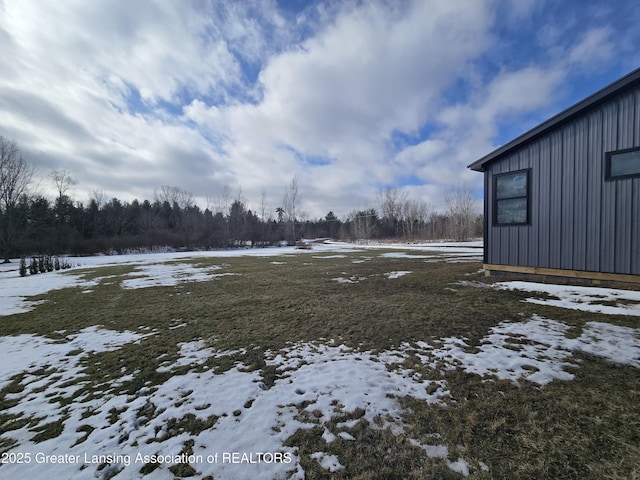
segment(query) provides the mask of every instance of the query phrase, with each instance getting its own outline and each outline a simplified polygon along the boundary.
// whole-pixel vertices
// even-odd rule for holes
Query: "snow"
[[[340,464],[338,458],[334,455],[330,455],[323,452],[317,452],[310,454],[311,458],[317,460],[320,465],[323,469],[333,473],[344,469],[344,466]]]
[[[17,271],[7,270],[8,265],[4,265],[4,269],[0,273],[0,307],[0,315],[9,315],[26,312],[37,306],[41,302],[27,301],[26,298],[28,297],[41,295],[53,290],[72,287],[81,285],[85,288],[89,288],[96,285],[96,282],[83,281],[80,276],[65,274],[60,271],[56,271],[43,274],[31,275],[21,278],[18,275]]]
[[[393,279],[401,277],[408,274],[413,273],[410,271],[395,271],[391,272],[385,273],[385,276],[390,279]]]
[[[64,432],[58,437],[35,444],[31,432],[24,427],[5,434],[19,443],[22,452],[44,452],[48,455],[67,455],[81,460],[55,465],[56,476],[67,478],[100,478],[106,473],[84,459],[93,455],[121,455],[122,461],[113,467],[127,478],[133,478],[144,463],[135,461],[138,456],[160,455],[173,457],[179,454],[185,441],[194,440],[193,452],[204,455],[194,459],[193,465],[203,476],[212,475],[216,478],[265,479],[285,477],[291,468],[299,468],[296,450],[282,443],[299,428],[311,428],[320,420],[327,430],[325,438],[329,443],[338,437],[345,441],[357,441],[352,435],[343,430],[331,433],[326,425],[339,410],[346,413],[362,409],[367,421],[383,415],[383,423],[402,429],[401,409],[396,399],[408,395],[438,403],[442,390],[428,395],[429,380],[417,381],[402,371],[391,371],[370,352],[360,353],[346,347],[309,344],[296,345],[266,359],[269,365],[274,365],[281,374],[271,389],[261,388],[261,371],[245,371],[244,365],[237,365],[222,374],[192,371],[172,376],[160,386],[141,390],[132,396],[104,393],[100,400],[85,394],[76,399],[75,407],[50,401],[50,397],[61,398],[78,392],[83,383],[67,386],[71,379],[82,378],[81,356],[64,356],[66,352],[85,344],[89,350],[101,346],[115,347],[118,339],[140,340],[129,333],[120,334],[122,339],[105,330],[97,329],[70,338],[68,343],[58,344],[55,352],[32,349],[28,364],[32,373],[43,367],[59,369],[60,378],[47,385],[46,396],[42,391],[41,372],[23,380],[25,389],[14,396],[19,403],[3,413],[40,418],[46,423],[64,419]],[[189,364],[198,365],[213,352],[200,342],[181,344],[181,357],[168,371]],[[235,463],[222,461],[224,453],[253,454],[286,454],[291,463]],[[194,436],[169,429],[169,424],[192,414],[203,422],[215,418],[214,426]],[[43,478],[42,464],[34,462],[28,465],[3,465],[1,472],[11,478],[19,474]],[[4,337],[2,359],[23,348],[27,339],[20,337]],[[339,461],[324,457],[319,460],[323,468],[338,468]],[[154,471],[149,478],[172,478],[164,466]],[[87,439],[79,444],[84,434],[81,428],[87,424],[93,428]],[[15,365],[3,368],[6,375],[14,374],[20,369]],[[45,339],[29,336],[36,345],[49,345]],[[110,417],[113,410],[122,412],[115,421]],[[300,409],[308,414],[308,420],[298,414]],[[218,462],[206,456],[218,453]],[[93,333],[93,341],[84,337]]]
[[[222,266],[215,266],[204,268],[191,264],[183,263],[164,263],[160,264],[143,265],[135,268],[134,272],[128,275],[136,278],[124,280],[121,285],[126,289],[131,289],[152,287],[159,286],[174,286],[180,283],[204,281],[229,275],[238,275],[230,272],[214,274],[213,272],[217,271],[223,268]]]
[[[353,276],[352,276],[348,278],[344,277],[337,277],[330,279],[339,283],[347,283],[351,284],[360,282],[360,280],[364,279],[363,277]]]
[[[463,339],[453,338],[443,339],[444,345],[440,348],[431,350],[423,345],[425,363],[429,363],[429,355],[448,364],[482,376],[494,376],[501,379],[508,379],[515,383],[522,379],[544,386],[553,380],[571,380],[574,376],[564,368],[578,366],[571,358],[572,352],[580,352],[598,356],[614,363],[629,365],[640,369],[640,329],[636,329],[597,322],[587,322],[579,338],[568,338],[569,326],[557,321],[534,316],[530,319],[522,322],[504,322],[491,329],[490,334],[483,338],[478,353],[467,353],[468,345]],[[436,361],[431,363],[435,367]]]
[[[450,469],[461,474],[466,477],[470,475],[470,469],[469,465],[463,458],[459,458],[456,462],[446,461]]]
[[[23,372],[30,372],[44,367],[49,368],[71,368],[72,360],[81,358],[87,353],[114,350],[127,343],[139,341],[147,335],[125,331],[125,332],[103,329],[97,326],[82,329],[79,333],[67,336],[64,343],[47,338],[27,334],[0,337],[0,389],[5,387],[13,376]],[[82,351],[81,356],[69,356],[69,353],[78,350]],[[65,375],[69,375],[69,370],[60,372]],[[72,379],[75,375],[70,375],[67,379]]]
[[[412,445],[417,446],[424,449],[429,458],[447,458],[448,454],[448,447],[445,445],[440,445],[422,444],[415,439],[411,439],[410,442]]]
[[[431,379],[405,367],[410,359],[435,368],[460,369],[485,377],[507,379],[515,383],[530,381],[543,387],[553,380],[569,381],[574,377],[567,369],[580,368],[572,354],[579,352],[600,357],[608,361],[640,368],[640,329],[587,321],[579,332],[559,321],[535,316],[516,322],[503,322],[491,329],[476,348],[471,349],[468,339],[450,337],[431,343],[419,341],[388,351],[360,351],[332,341],[291,344],[282,350],[265,352],[264,362],[278,373],[272,385],[265,386],[262,370],[249,370],[239,362],[223,373],[206,369],[207,358],[242,354],[246,351],[219,351],[201,339],[179,344],[179,358],[159,362],[158,371],[173,373],[163,384],[140,388],[133,396],[119,393],[116,387],[136,375],[135,367],[123,368],[121,379],[88,390],[84,362],[90,352],[114,351],[129,343],[142,342],[155,332],[119,332],[96,325],[74,333],[60,332],[57,340],[30,334],[0,337],[0,389],[15,379],[21,384],[4,398],[16,402],[2,411],[4,415],[33,420],[33,424],[22,426],[19,422],[2,436],[15,442],[9,453],[29,454],[30,463],[9,463],[0,466],[0,478],[29,477],[36,480],[52,477],[73,479],[114,478],[174,479],[169,467],[186,460],[203,477],[243,479],[303,479],[298,448],[284,444],[295,431],[321,426],[325,443],[358,441],[352,430],[362,421],[397,434],[404,433],[403,414],[399,399],[408,396],[442,406],[450,400],[448,386],[437,371]],[[204,256],[224,259],[236,255],[280,256],[304,253],[292,248],[283,248],[82,258],[83,267],[129,263],[135,270],[120,280],[122,288],[142,288],[208,280],[223,281],[233,273],[224,263],[202,269],[191,261]],[[76,267],[64,273],[55,272],[18,279],[16,269],[0,269],[0,311],[3,316],[23,312],[35,307],[27,298],[60,288],[77,287],[86,291],[96,286],[96,280],[86,281]],[[608,313],[636,314],[640,294],[621,290],[550,286],[541,284],[506,282],[495,287],[548,293],[560,299],[530,299],[571,308],[577,305]],[[468,476],[472,469],[462,450],[454,462],[446,445],[437,445],[439,436],[433,433],[434,445],[408,439],[412,444],[421,447],[429,457],[443,459],[451,470]],[[409,246],[413,251],[447,249],[447,260],[470,254],[468,245],[425,244]],[[339,456],[320,451],[309,455],[330,473],[345,469]],[[34,441],[35,427],[59,421],[65,425],[59,436],[39,442]],[[352,244],[313,245],[314,256],[328,258],[356,248]],[[187,417],[207,427],[193,434],[177,427]],[[144,475],[139,470],[153,457],[160,462],[158,468]],[[186,441],[193,441],[193,456],[180,457]],[[336,424],[331,421],[336,415],[352,415],[349,420]],[[379,246],[358,245],[357,251],[375,252]],[[412,273],[405,270],[385,274],[389,279]],[[185,322],[178,318],[170,328],[184,328]],[[488,470],[486,464],[474,458],[474,464]],[[620,303],[616,306],[596,304],[603,301]],[[350,282],[362,279],[342,277]]]
[[[636,291],[607,288],[559,285],[520,281],[494,283],[495,288],[510,290],[521,290],[535,293],[542,292],[554,297],[545,299],[535,298],[528,298],[528,302],[584,311],[615,315],[627,315],[640,316],[640,291]],[[603,301],[609,304],[604,306]]]
[[[355,437],[344,431],[340,432],[338,434],[339,437],[346,441],[354,441],[356,440]]]

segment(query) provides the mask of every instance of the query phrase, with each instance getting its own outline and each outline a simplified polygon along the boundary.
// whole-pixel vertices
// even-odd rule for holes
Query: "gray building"
[[[487,273],[501,271],[605,280],[640,282],[640,68],[629,74],[471,164],[469,168],[484,173],[484,210],[485,222],[484,245],[484,262]]]

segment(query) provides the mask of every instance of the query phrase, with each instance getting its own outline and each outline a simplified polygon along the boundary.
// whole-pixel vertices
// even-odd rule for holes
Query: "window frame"
[[[622,175],[612,175],[611,170],[613,158],[617,155],[622,154],[633,152],[640,151],[640,147],[632,147],[613,151],[605,152],[605,181],[613,181],[625,179],[634,178],[640,177],[640,165],[637,173],[634,173]]]
[[[503,227],[504,226],[517,226],[530,225],[531,221],[531,181],[530,168],[527,168],[493,175],[493,209],[492,222],[493,226]],[[526,219],[522,222],[499,222],[498,217],[498,210],[499,202],[506,200],[512,200],[515,199],[526,199]],[[498,199],[498,178],[505,176],[515,176],[523,174],[526,176],[526,191],[524,195],[515,196]]]

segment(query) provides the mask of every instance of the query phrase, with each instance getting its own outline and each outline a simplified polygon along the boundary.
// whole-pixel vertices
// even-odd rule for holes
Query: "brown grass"
[[[469,345],[476,347],[491,328],[504,321],[521,321],[535,314],[570,324],[575,337],[587,321],[604,321],[637,328],[637,319],[579,312],[522,302],[528,294],[458,285],[461,280],[487,281],[478,273],[479,263],[426,262],[415,258],[380,257],[384,250],[355,252],[338,259],[312,250],[275,258],[248,257],[192,260],[199,266],[223,265],[216,273],[238,273],[205,282],[182,283],[177,286],[126,290],[118,283],[134,270],[129,266],[84,270],[85,278],[101,281],[89,294],[79,287],[57,290],[30,300],[47,300],[28,313],[4,317],[0,323],[0,335],[32,333],[59,339],[92,325],[155,334],[116,350],[86,355],[82,361],[88,383],[76,396],[98,390],[134,393],[144,385],[159,385],[171,374],[156,372],[160,362],[178,358],[178,343],[201,339],[222,350],[242,350],[235,354],[208,360],[207,366],[224,372],[240,361],[250,368],[262,370],[265,385],[272,386],[279,373],[265,365],[265,351],[279,351],[290,343],[335,340],[357,349],[379,351],[396,348],[403,342],[425,341],[433,344],[443,337],[465,337]],[[406,435],[394,435],[387,430],[372,427],[362,418],[349,432],[357,441],[340,440],[328,445],[322,438],[323,431],[346,418],[336,416],[329,425],[296,432],[286,443],[297,447],[308,479],[333,478],[381,479],[404,478],[461,478],[447,467],[445,459],[428,458],[423,449],[410,444],[409,438],[448,446],[451,462],[463,455],[473,469],[471,478],[640,478],[640,374],[636,368],[615,366],[595,357],[581,356],[574,381],[555,381],[541,389],[524,381],[520,387],[504,381],[489,380],[456,370],[439,373],[453,395],[445,406],[432,406],[409,397],[401,401],[406,410]],[[345,469],[332,475],[325,471],[308,454],[321,450],[338,456]],[[213,428],[215,417],[204,424],[186,418],[176,419],[171,434]],[[34,442],[57,436],[61,425],[43,420],[33,427]],[[22,378],[18,376],[0,392],[0,408],[11,406],[10,394],[21,390]],[[26,419],[4,416],[0,410],[0,434],[22,424]],[[136,372],[132,380],[114,387],[110,385],[124,374]],[[389,280],[383,273],[404,270],[412,274]],[[0,451],[10,448],[10,442],[0,436]],[[180,466],[173,474],[186,475],[192,472]],[[338,283],[337,277],[353,279],[354,283]],[[430,375],[436,373],[425,368],[422,373]],[[490,469],[483,472],[480,461]]]

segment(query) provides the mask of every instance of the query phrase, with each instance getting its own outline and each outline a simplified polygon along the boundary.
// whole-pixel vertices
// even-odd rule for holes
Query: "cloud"
[[[339,215],[371,205],[378,187],[411,184],[411,193],[439,207],[445,190],[464,181],[480,187],[481,176],[467,170],[465,166],[573,101],[571,85],[578,82],[593,91],[627,72],[639,38],[633,19],[639,18],[640,8],[623,3],[605,7],[588,1],[579,11],[561,4],[491,0],[444,2],[434,0],[349,2],[317,1],[290,3],[273,0],[176,2],[152,0],[142,3],[122,0],[46,2],[0,2],[0,55],[4,62],[0,85],[0,134],[16,140],[25,154],[43,169],[66,168],[79,182],[74,192],[82,200],[95,188],[125,200],[151,198],[159,185],[175,185],[193,192],[204,206],[204,198],[220,196],[225,186],[241,186],[248,203],[256,206],[264,188],[274,209],[281,201],[285,186],[297,176],[303,201],[301,207],[314,219],[332,210]]]
[[[213,132],[225,132],[224,151],[245,174],[241,182],[285,185],[293,174],[297,174],[314,196],[324,194],[329,202],[347,203],[346,194],[363,204],[372,193],[371,184],[381,184],[393,179],[385,162],[391,154],[386,147],[394,131],[416,132],[429,117],[435,117],[442,93],[468,61],[480,53],[489,43],[487,32],[492,19],[482,2],[463,3],[415,2],[401,8],[384,3],[370,3],[346,7],[321,31],[298,46],[271,58],[266,64],[258,77],[262,98],[258,103],[206,108],[200,103],[192,104],[186,112],[189,118],[210,125]],[[332,160],[329,165],[315,166],[302,164],[283,145],[304,155],[318,155]]]
[[[340,144],[346,139],[367,139],[388,136],[393,129],[408,131],[416,130],[424,120],[427,110],[465,62],[482,50],[488,19],[480,1],[469,4],[433,2],[415,2],[403,10],[390,9],[386,4],[368,3],[343,13],[321,33],[302,44],[300,48],[276,57],[265,67],[260,77],[265,93],[261,108],[271,118],[287,124],[284,141],[302,150],[322,148],[332,144]]]
[[[545,108],[553,104],[555,93],[565,77],[564,70],[530,66],[515,71],[502,70],[489,81],[475,86],[468,97],[441,109],[438,116],[439,128],[427,139],[415,145],[406,147],[396,155],[395,161],[400,167],[394,171],[411,171],[432,188],[423,197],[433,206],[442,208],[444,201],[444,193],[452,187],[464,185],[479,186],[482,177],[469,171],[465,167],[499,145],[495,141],[504,143],[535,125]],[[511,124],[510,135],[502,140],[497,138],[501,125]]]
[[[575,45],[571,49],[568,56],[568,62],[589,68],[598,68],[597,65],[610,60],[614,53],[614,46],[610,39],[614,32],[608,27],[600,27],[587,31],[580,41]]]

